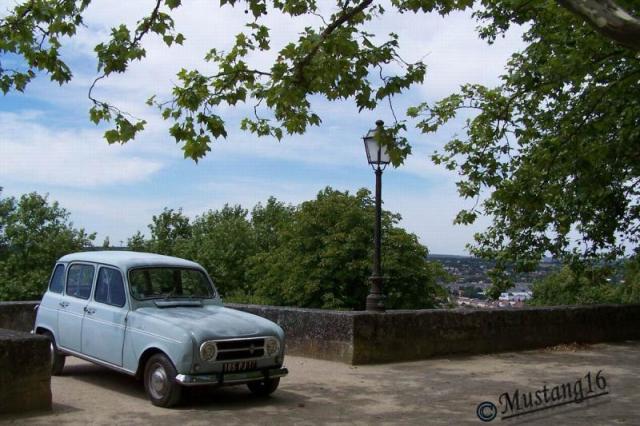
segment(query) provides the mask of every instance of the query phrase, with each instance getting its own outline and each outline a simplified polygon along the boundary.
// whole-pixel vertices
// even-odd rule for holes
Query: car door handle
[[[69,306],[69,302],[68,302],[63,301],[59,302],[59,305],[64,308],[67,308],[65,307]]]
[[[93,314],[95,313],[95,309],[91,308],[84,307],[84,311],[88,314]]]

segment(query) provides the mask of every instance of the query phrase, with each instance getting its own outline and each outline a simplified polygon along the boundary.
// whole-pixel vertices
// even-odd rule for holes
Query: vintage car
[[[269,320],[247,313],[223,307],[222,301],[205,269],[195,262],[173,257],[126,251],[96,251],[70,254],[59,259],[54,268],[48,288],[38,308],[34,332],[48,336],[51,343],[52,374],[61,374],[66,356],[72,355],[121,372],[142,378],[148,396],[154,405],[169,407],[179,402],[182,386],[246,384],[254,394],[267,395],[275,391],[281,378],[289,373],[284,366],[284,333],[280,327]]]

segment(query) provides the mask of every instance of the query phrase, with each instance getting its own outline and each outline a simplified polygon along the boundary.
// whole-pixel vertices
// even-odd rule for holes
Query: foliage
[[[276,249],[282,242],[282,236],[284,228],[292,221],[295,208],[278,201],[275,197],[270,197],[265,205],[258,203],[253,209],[251,213],[251,222],[255,235],[257,247],[259,251],[267,252]]]
[[[490,43],[515,24],[524,25],[526,49],[512,55],[500,86],[493,88],[470,84],[434,105],[424,103],[408,110],[410,117],[421,117],[417,127],[431,133],[466,109],[475,112],[468,120],[466,137],[452,139],[443,150],[433,156],[434,161],[460,173],[459,195],[476,200],[476,205],[457,214],[456,223],[471,224],[480,214],[494,218],[488,231],[478,234],[471,253],[496,260],[492,297],[511,286],[506,267],[513,264],[516,271],[531,271],[545,254],[555,255],[576,270],[620,257],[632,247],[638,250],[640,219],[640,59],[637,54],[640,5],[634,0],[600,2],[569,0],[391,0],[396,13],[447,13],[474,8],[474,15],[480,22],[479,35]],[[408,64],[398,55],[399,39],[393,32],[381,41],[366,31],[371,21],[388,12],[372,0],[351,1],[337,0],[331,16],[320,18],[317,2],[310,0],[247,1],[221,0],[221,7],[245,7],[248,15],[245,31],[235,35],[230,49],[222,51],[213,46],[205,58],[215,70],[210,73],[181,69],[170,100],[148,99],[148,104],[158,108],[163,118],[171,122],[170,134],[182,146],[185,157],[196,161],[207,154],[213,141],[228,134],[222,111],[245,102],[254,105],[254,115],[243,118],[240,127],[256,135],[282,138],[284,134],[299,134],[322,121],[313,110],[311,99],[353,100],[359,110],[372,109],[424,79],[427,66],[420,61]],[[59,55],[63,41],[74,35],[90,0],[32,0],[19,3],[0,20],[0,90],[23,90],[39,71],[48,74],[52,80],[62,84],[70,80],[72,72]],[[89,117],[96,123],[113,121],[115,127],[104,134],[109,143],[125,143],[144,128],[145,123],[92,95],[96,82],[109,75],[126,72],[130,64],[145,57],[142,41],[149,34],[159,35],[167,46],[184,42],[184,36],[175,32],[171,14],[182,5],[181,0],[155,0],[152,10],[132,28],[120,24],[112,29],[109,40],[95,46],[100,74],[88,92],[93,104]],[[311,25],[276,53],[274,62],[262,69],[253,68],[249,59],[271,50],[270,29],[263,23],[269,13],[281,13],[293,19],[313,18],[317,25]],[[378,138],[390,149],[393,165],[400,165],[412,149],[401,133],[407,124],[398,120]],[[627,12],[625,25],[618,27],[609,19],[622,17]]]
[[[627,261],[625,267],[624,282],[621,287],[620,292],[620,301],[623,303],[640,303],[640,256],[636,256]]]
[[[151,251],[145,238],[143,234],[139,231],[138,231],[127,240],[127,247],[133,251],[144,252]]]
[[[0,52],[3,62],[0,68],[0,90],[5,94],[11,90],[23,91],[28,83],[35,77],[38,72],[43,71],[49,74],[51,80],[60,84],[70,81],[72,74],[70,69],[60,56],[60,49],[64,38],[75,34],[78,26],[82,25],[82,14],[91,1],[62,0],[54,2],[46,0],[30,0],[16,5],[12,12],[0,20]],[[11,59],[12,55],[19,55],[24,62],[24,69],[7,67],[6,61]]]
[[[373,246],[374,203],[368,191],[362,190],[355,195],[326,188],[318,194],[317,198],[295,207],[286,205],[271,197],[265,205],[259,204],[254,207],[250,219],[247,211],[239,206],[224,206],[221,210],[209,211],[188,224],[188,220],[166,209],[164,218],[174,218],[169,221],[154,216],[151,239],[146,242],[139,232],[128,241],[132,249],[146,249],[164,254],[172,254],[196,260],[208,270],[227,301],[323,308],[363,309],[369,287],[368,278],[371,273]],[[389,308],[424,308],[436,306],[445,295],[444,290],[435,283],[437,279],[445,276],[439,265],[426,261],[427,249],[419,243],[416,236],[397,227],[400,216],[385,211],[383,218],[383,270],[385,274],[385,291]],[[163,232],[163,244],[159,244],[159,223],[172,223],[174,228],[176,221],[184,225],[184,233]]]
[[[165,208],[160,214],[152,216],[152,223],[148,225],[151,238],[147,241],[141,232],[139,231],[127,240],[127,244],[129,248],[135,251],[158,253],[172,256],[178,255],[184,250],[183,248],[191,236],[191,228],[188,217],[183,214],[181,209],[176,210]]]
[[[320,192],[315,200],[304,202],[296,209],[288,223],[281,227],[282,242],[271,250],[260,253],[254,258],[250,274],[255,286],[255,297],[273,304],[342,309],[363,309],[369,287],[368,278],[371,272],[371,261],[373,254],[372,240],[374,217],[374,202],[367,190],[361,190],[355,195],[326,188]],[[401,217],[385,211],[383,217],[383,269],[385,277],[385,290],[388,308],[402,308],[433,307],[444,291],[435,284],[437,268],[426,260],[427,249],[418,243],[416,236],[395,226]]]
[[[0,300],[28,300],[39,299],[46,288],[52,268],[58,258],[71,252],[79,251],[92,244],[96,234],[88,234],[82,229],[76,229],[68,219],[70,214],[55,202],[49,203],[47,196],[32,193],[21,196],[19,200],[13,197],[0,198]]]
[[[533,287],[533,298],[529,303],[535,305],[558,305],[608,303],[640,303],[640,258],[637,256],[626,260],[621,264],[610,266],[601,265],[597,267],[578,271],[572,270],[571,266],[566,266],[535,283]],[[619,284],[612,279],[617,268],[624,271],[623,278]]]
[[[617,289],[605,279],[600,271],[590,271],[591,273],[578,275],[567,266],[549,275],[543,279],[535,283],[533,287],[533,297],[528,303],[532,305],[566,305],[583,304],[606,303],[615,303],[619,302],[619,298]]]
[[[186,242],[191,236],[191,228],[188,217],[183,214],[181,209],[176,210],[165,208],[161,214],[152,217],[152,223],[148,226],[151,232],[151,238],[149,242],[149,251],[169,255],[174,255],[180,252],[182,244],[186,244]]]
[[[221,210],[209,211],[194,220],[192,226],[192,237],[185,247],[184,253],[185,257],[195,260],[204,266],[214,280],[219,291],[224,295],[227,300],[237,300],[251,293],[251,284],[246,278],[248,260],[256,253],[256,239],[251,224],[247,218],[248,211],[239,206],[232,206],[225,205]]]
[[[233,45],[226,52],[214,47],[204,56],[217,70],[210,74],[184,69],[179,71],[171,99],[162,102],[150,97],[147,104],[157,106],[163,118],[174,122],[169,132],[177,142],[183,144],[184,156],[196,161],[206,155],[213,140],[227,136],[225,121],[219,113],[224,107],[253,102],[255,114],[242,120],[241,128],[260,136],[269,135],[281,140],[283,134],[303,134],[308,126],[319,125],[322,119],[311,108],[311,98],[318,95],[330,100],[353,99],[359,110],[375,108],[382,100],[389,99],[424,79],[426,67],[422,61],[407,63],[398,55],[399,43],[397,35],[391,32],[385,41],[379,42],[367,30],[368,23],[388,13],[384,7],[369,0],[355,2],[336,0],[334,12],[324,19],[316,1],[306,0],[248,0],[243,3],[248,17],[245,31],[235,35]],[[62,84],[71,80],[72,72],[61,56],[63,41],[74,36],[78,26],[83,25],[83,15],[92,0],[29,0],[15,5],[0,21],[0,53],[2,60],[17,67],[0,66],[0,89],[5,93],[12,89],[22,91],[38,72],[47,72],[52,80]],[[630,49],[639,47],[634,37],[640,26],[640,20],[630,14],[622,27],[612,31],[610,21],[621,16],[620,12],[638,12],[632,0],[612,1],[597,14],[572,0],[535,2],[523,0],[393,0],[392,7],[399,13],[438,13],[442,15],[476,6],[478,17],[492,22],[480,32],[490,40],[513,23],[545,23],[544,14],[572,15],[573,23],[586,21],[593,25],[587,32],[592,36],[598,31]],[[89,89],[89,97],[93,104],[89,118],[96,123],[113,121],[115,127],[105,132],[107,143],[126,143],[144,129],[146,122],[132,117],[115,106],[92,96],[97,81],[114,74],[124,73],[133,62],[142,60],[147,54],[141,42],[150,34],[159,36],[168,47],[185,42],[184,35],[175,32],[172,14],[183,5],[181,0],[155,0],[153,7],[132,29],[121,23],[111,29],[109,40],[95,45],[99,75]],[[270,28],[263,24],[267,15],[277,13],[296,19],[320,18],[321,26],[308,25],[301,34],[278,51],[274,63],[263,69],[252,68],[249,58],[272,49]],[[406,129],[403,123],[396,122],[384,142],[391,151],[393,163],[398,166],[412,149],[399,131]],[[220,7],[236,7],[238,0],[221,0]],[[568,37],[570,48],[576,37]],[[399,70],[399,74],[385,75]]]
[[[424,104],[409,111],[414,117],[423,114],[420,126],[424,132],[434,132],[461,110],[472,109],[478,114],[468,120],[466,138],[455,138],[448,143],[443,151],[434,155],[432,160],[460,173],[458,191],[462,197],[477,200],[472,209],[462,210],[456,217],[456,223],[471,224],[480,214],[492,217],[494,223],[484,232],[476,235],[476,244],[470,248],[474,255],[497,260],[493,273],[494,283],[491,294],[495,297],[511,285],[505,266],[512,264],[517,272],[533,270],[544,255],[549,253],[575,268],[586,268],[621,257],[631,247],[638,250],[640,215],[640,57],[600,36],[575,16],[562,10],[553,1],[523,3],[515,10],[499,5],[478,11],[476,15],[486,23],[479,33],[491,42],[513,23],[527,23],[528,28],[523,37],[528,44],[525,50],[512,56],[500,87],[489,88],[478,85],[464,85],[459,93],[450,96],[433,105]],[[489,192],[488,196],[480,203],[481,196]],[[637,3],[630,10],[638,12]]]
[[[461,293],[463,297],[467,297],[472,298],[483,300],[487,298],[486,297],[483,292],[483,288],[472,285],[467,285],[460,288]]]
[[[241,128],[260,136],[270,136],[280,139],[286,134],[303,134],[309,126],[320,125],[321,119],[311,108],[311,98],[319,95],[329,100],[353,99],[360,110],[375,108],[379,102],[405,90],[412,84],[423,80],[426,68],[422,62],[407,63],[398,56],[398,36],[392,33],[383,41],[378,41],[366,29],[368,22],[386,12],[383,7],[367,0],[356,3],[337,0],[335,12],[317,27],[307,26],[299,37],[279,50],[273,64],[261,70],[250,66],[250,56],[271,50],[270,29],[262,23],[268,13],[280,13],[295,19],[306,15],[317,19],[319,8],[315,1],[280,1],[248,0],[245,7],[250,14],[244,31],[235,35],[233,45],[225,52],[213,47],[203,58],[215,66],[216,72],[206,74],[198,70],[181,69],[170,100],[149,99],[147,104],[157,106],[164,119],[172,121],[170,135],[182,146],[185,157],[196,161],[206,155],[213,140],[227,136],[226,122],[218,111],[243,103],[254,103],[255,114],[242,119]],[[65,0],[58,2],[35,0],[17,4],[0,22],[0,58],[5,61],[14,59],[21,71],[9,71],[0,66],[0,82],[5,93],[13,88],[22,91],[39,70],[48,73],[53,80],[62,84],[72,77],[71,71],[61,57],[59,50],[63,39],[74,35],[91,0]],[[132,28],[122,25],[112,27],[109,40],[95,45],[99,75],[89,89],[89,97],[93,104],[89,117],[94,123],[113,122],[115,126],[104,134],[108,143],[125,143],[145,128],[146,122],[135,118],[106,101],[97,99],[92,95],[97,82],[113,74],[126,72],[130,65],[146,56],[142,39],[151,34],[159,35],[167,46],[184,43],[184,35],[175,32],[171,14],[182,5],[180,0],[155,0],[152,10]],[[392,137],[380,138],[391,150],[394,164],[399,164],[411,150],[405,139],[397,134],[405,125],[397,122],[389,131],[399,137],[394,145]],[[237,0],[222,0],[220,7],[236,7]],[[384,75],[388,70],[400,74]]]

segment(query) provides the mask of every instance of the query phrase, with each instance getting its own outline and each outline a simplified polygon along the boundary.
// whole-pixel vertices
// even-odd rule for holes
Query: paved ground
[[[490,401],[497,405],[497,418],[491,423],[508,424],[603,424],[640,425],[640,342],[620,344],[603,344],[584,347],[562,347],[551,349],[478,356],[443,358],[418,362],[356,367],[338,363],[289,356],[286,363],[290,370],[290,376],[283,380],[279,390],[270,398],[254,398],[244,386],[216,389],[199,389],[188,394],[186,400],[179,408],[170,410],[153,407],[147,400],[141,383],[134,379],[73,358],[69,359],[63,376],[52,378],[53,413],[5,418],[0,423],[19,424],[135,424],[173,425],[180,424],[415,424],[482,424],[475,413],[479,402]],[[521,395],[540,389],[546,384],[550,392],[555,384],[571,383],[573,387],[581,379],[584,395],[588,392],[586,374],[592,372],[593,396],[598,392],[594,376],[600,369],[606,381],[607,395],[501,421],[500,394],[518,389]]]

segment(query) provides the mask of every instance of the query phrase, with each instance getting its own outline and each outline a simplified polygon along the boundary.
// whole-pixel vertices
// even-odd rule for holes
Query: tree
[[[371,274],[373,247],[374,202],[367,190],[362,189],[355,195],[327,188],[320,192],[315,200],[304,202],[294,211],[289,221],[280,228],[280,244],[255,256],[249,275],[255,286],[255,299],[273,304],[307,307],[342,309],[363,309],[369,289],[368,278]],[[444,290],[435,283],[439,272],[438,267],[426,260],[427,249],[417,241],[417,237],[396,226],[401,217],[385,211],[383,217],[383,269],[385,277],[385,290],[388,308],[423,308],[434,307],[444,295]]]
[[[127,239],[127,246],[130,250],[134,251],[143,252],[150,251],[149,243],[145,239],[144,235],[138,230],[134,235]]]
[[[183,250],[182,246],[191,238],[191,226],[188,218],[182,213],[182,209],[177,210],[166,208],[158,215],[152,216],[152,222],[148,227],[151,233],[151,238],[146,243],[146,249],[151,252],[159,253],[171,256],[177,255]]]
[[[640,256],[635,256],[627,261],[625,265],[624,282],[621,286],[620,293],[620,298],[622,303],[640,303]]]
[[[96,234],[88,234],[81,228],[77,230],[69,220],[69,213],[56,202],[49,203],[47,196],[41,196],[35,192],[21,196],[19,200],[13,197],[0,199],[0,300],[32,300],[39,299],[45,290],[53,267],[58,258],[65,254],[81,250],[92,245]]]
[[[209,211],[198,217],[192,223],[192,236],[184,250],[188,257],[200,263],[206,268],[213,279],[218,289],[227,300],[245,300],[252,292],[252,283],[247,279],[248,261],[256,252],[256,244],[254,232],[248,218],[248,211],[239,206],[233,206],[225,205],[221,210]]]
[[[505,266],[514,263],[516,271],[531,270],[547,252],[568,262],[577,275],[591,263],[621,257],[631,248],[638,252],[640,209],[639,91],[640,7],[637,1],[543,0],[392,0],[392,7],[400,13],[447,13],[474,8],[474,16],[480,21],[479,34],[490,43],[515,24],[524,24],[526,49],[513,55],[499,88],[469,85],[434,105],[422,104],[407,111],[411,117],[421,117],[417,127],[431,133],[462,110],[473,110],[476,115],[469,117],[466,137],[454,139],[433,159],[460,174],[459,191],[462,197],[476,199],[475,207],[461,211],[456,220],[460,224],[472,223],[478,215],[490,215],[494,222],[471,249],[474,254],[495,259],[493,297],[510,285]],[[367,23],[386,14],[384,8],[370,0],[352,1],[336,0],[336,11],[317,26],[309,25],[299,37],[280,50],[271,66],[261,69],[251,66],[250,56],[270,50],[270,30],[263,23],[266,14],[277,12],[299,19],[320,13],[316,1],[285,1],[248,0],[245,4],[250,16],[245,32],[238,34],[228,52],[212,48],[205,58],[217,69],[209,75],[198,70],[180,70],[171,99],[148,99],[172,125],[169,133],[181,144],[186,157],[197,160],[207,154],[213,140],[228,134],[221,107],[253,102],[255,114],[244,119],[240,127],[262,137],[304,133],[309,126],[321,124],[321,118],[312,110],[311,99],[319,96],[331,100],[352,99],[359,110],[372,109],[424,79],[426,68],[423,62],[407,63],[398,54],[399,41],[393,33],[381,42],[367,32]],[[1,90],[22,90],[38,71],[48,72],[52,80],[63,83],[71,79],[71,72],[58,53],[63,40],[73,35],[90,0],[61,0],[55,3],[35,0],[19,4],[0,23],[0,61],[12,54],[24,59],[17,70],[1,67],[0,86]],[[144,127],[145,122],[133,120],[117,107],[92,96],[96,82],[112,74],[125,72],[131,62],[144,58],[143,38],[152,32],[161,36],[167,45],[183,43],[184,37],[174,32],[171,11],[182,6],[180,0],[156,0],[153,10],[132,29],[122,25],[113,29],[109,40],[96,46],[100,74],[88,92],[93,104],[90,117],[94,122],[113,121],[115,128],[104,133],[108,143],[126,142]],[[393,163],[399,165],[412,149],[401,134],[407,124],[399,120],[378,137],[390,150]],[[221,7],[235,7],[237,0],[221,0]],[[480,204],[480,196],[488,193],[488,198]]]
[[[618,2],[611,0],[558,0],[559,3],[570,11],[582,17],[599,32],[620,44],[636,51],[640,53],[640,18],[631,15]]]
[[[251,224],[255,233],[256,244],[259,251],[270,251],[279,246],[282,242],[282,236],[284,228],[288,225],[293,218],[295,207],[280,202],[274,197],[270,197],[265,205],[258,203],[253,209],[251,213]]]
[[[135,250],[143,249],[192,259],[204,266],[227,301],[320,308],[363,309],[369,289],[368,277],[371,273],[373,245],[374,202],[367,190],[361,190],[355,195],[327,188],[318,194],[317,199],[294,206],[286,205],[272,197],[264,205],[260,203],[254,207],[250,218],[247,210],[239,206],[225,205],[221,210],[211,210],[195,218],[190,224],[188,236],[167,232],[161,234],[172,236],[159,238],[158,229],[167,229],[166,224],[187,223],[189,219],[166,208],[161,216],[153,216],[152,239],[146,240],[139,232],[129,239],[129,247]],[[427,249],[419,243],[416,236],[398,227],[399,215],[385,211],[383,218],[383,265],[388,308],[427,308],[437,306],[447,294],[435,281],[447,277],[440,265],[426,260]]]
[[[9,241],[7,237],[5,232],[5,228],[8,222],[9,216],[15,208],[15,200],[9,200],[11,199],[3,200],[0,199],[0,259],[4,259],[8,255],[9,245]],[[3,187],[0,187],[0,196],[2,192]]]
[[[336,11],[317,28],[308,25],[301,36],[280,50],[274,63],[267,69],[253,69],[246,59],[253,53],[270,50],[270,29],[261,23],[264,16],[274,12],[290,15],[293,19],[320,14],[315,0],[286,1],[247,0],[246,10],[252,17],[246,25],[247,31],[236,35],[234,45],[227,53],[212,47],[205,59],[217,65],[218,71],[208,76],[196,70],[180,70],[172,99],[161,101],[152,98],[147,102],[160,108],[163,118],[175,121],[170,133],[183,147],[185,156],[197,161],[209,151],[212,140],[227,136],[224,119],[214,110],[219,106],[256,101],[255,115],[242,120],[242,128],[261,136],[270,135],[280,139],[285,132],[291,134],[303,133],[309,125],[319,125],[322,119],[312,111],[309,97],[318,94],[330,100],[353,98],[359,109],[373,109],[380,101],[402,92],[412,84],[422,82],[427,67],[420,61],[409,65],[398,56],[398,37],[391,33],[386,41],[379,43],[365,29],[368,22],[385,14],[385,9],[371,0],[355,2],[336,0]],[[0,89],[5,93],[11,90],[22,91],[38,72],[47,72],[52,80],[63,85],[72,79],[72,71],[60,56],[63,42],[75,35],[92,0],[29,0],[17,4],[0,22],[0,58],[11,63],[14,55],[23,60],[17,67],[0,66]],[[452,11],[479,7],[478,17],[494,21],[492,25],[503,29],[513,23],[537,22],[535,12],[546,7],[557,13],[561,7],[587,22],[602,35],[636,52],[640,51],[640,22],[635,4],[631,0],[605,1],[566,0],[535,2],[524,0],[394,0],[391,5],[401,13],[435,12],[445,16]],[[88,90],[93,104],[90,115],[94,123],[114,121],[115,128],[107,131],[105,137],[109,143],[128,142],[147,124],[142,120],[136,120],[115,106],[93,97],[93,89],[98,81],[113,74],[126,72],[130,64],[145,57],[146,51],[142,45],[143,39],[150,34],[157,34],[169,46],[183,43],[184,35],[175,32],[171,13],[183,5],[181,0],[156,0],[149,14],[141,19],[133,29],[121,24],[111,29],[111,39],[95,46],[100,74]],[[400,137],[394,145],[391,138],[383,138],[392,150],[394,164],[398,165],[411,150],[406,140]],[[403,74],[385,76],[384,71],[391,61],[404,70]],[[220,0],[221,7],[236,7],[237,0]],[[380,81],[371,81],[371,70],[379,71]],[[395,136],[405,125],[397,122],[392,132]],[[260,115],[257,110],[262,104],[270,114]]]
[[[240,206],[225,206],[220,210],[210,210],[197,217],[191,222],[189,218],[183,214],[181,209],[176,210],[164,208],[161,214],[152,216],[152,223],[148,226],[151,232],[150,238],[146,239],[139,231],[127,240],[128,248],[134,251],[144,251],[190,259],[200,263],[209,273],[219,291],[228,299],[235,301],[243,301],[252,293],[251,284],[246,278],[249,258],[255,254],[256,240],[252,226],[247,217],[249,212]]]
[[[620,303],[619,289],[607,281],[609,271],[600,269],[594,269],[578,275],[569,267],[566,266],[559,270],[534,283],[533,288],[533,297],[528,303],[532,305],[565,305],[607,303]]]
[[[525,51],[514,55],[509,63],[501,86],[492,89],[476,85],[465,85],[460,93],[452,95],[434,105],[424,105],[411,111],[414,115],[425,114],[420,125],[425,132],[432,132],[462,109],[473,109],[479,113],[467,121],[467,137],[452,140],[432,159],[463,176],[457,187],[461,196],[478,200],[486,191],[491,193],[484,201],[458,214],[456,221],[463,224],[472,223],[479,214],[493,217],[493,223],[486,232],[476,235],[476,245],[471,248],[473,254],[497,260],[491,294],[495,297],[512,284],[505,267],[513,263],[516,272],[531,271],[545,254],[551,253],[569,265],[577,276],[603,262],[612,261],[634,248],[638,250],[640,215],[640,83],[640,59],[631,52],[601,37],[570,14],[560,12],[552,2],[540,2],[533,6],[505,16],[480,14],[490,22],[480,33],[491,41],[509,26],[509,19],[531,24],[523,37],[530,43]]]
[[[130,250],[144,252],[149,252],[172,256],[179,256],[184,253],[191,237],[191,226],[189,218],[182,213],[182,209],[174,210],[165,207],[159,215],[154,215],[148,227],[150,231],[150,238],[146,239],[144,235],[139,231],[127,239],[127,246]]]

